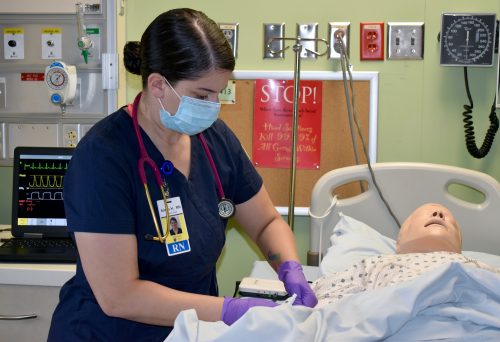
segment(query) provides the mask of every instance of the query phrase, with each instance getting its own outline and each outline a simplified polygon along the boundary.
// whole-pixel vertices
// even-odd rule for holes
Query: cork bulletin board
[[[300,80],[315,80],[322,81],[322,119],[320,164],[318,169],[296,169],[295,192],[295,215],[307,215],[312,189],[317,180],[324,174],[333,169],[356,164],[351,134],[342,74],[338,72],[302,72]],[[221,117],[235,133],[240,140],[247,153],[252,157],[252,150],[255,79],[271,79],[282,80],[293,79],[293,72],[234,72],[234,80],[235,104],[222,104]],[[353,74],[353,83],[355,98],[355,108],[371,162],[376,162],[376,138],[378,73],[362,72]],[[290,168],[268,168],[256,166],[264,181],[265,186],[270,195],[273,202],[282,215],[287,213],[290,199]],[[359,162],[366,163],[361,141],[354,125]],[[345,190],[347,195],[351,195],[360,189],[350,184]]]

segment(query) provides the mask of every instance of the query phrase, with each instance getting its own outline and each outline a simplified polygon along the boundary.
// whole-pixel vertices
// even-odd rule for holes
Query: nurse
[[[298,294],[295,304],[313,306],[318,302],[304,277],[298,258],[293,234],[274,207],[260,177],[232,131],[218,118],[219,110],[218,95],[230,79],[235,63],[231,48],[217,24],[201,12],[190,9],[174,9],[160,15],[148,26],[139,42],[128,42],[124,49],[124,62],[128,72],[142,76],[142,91],[137,95],[133,104],[122,108],[100,121],[85,135],[76,148],[64,181],[64,198],[68,224],[79,249],[76,275],[62,287],[59,303],[52,318],[49,341],[161,341],[168,335],[180,310],[195,309],[199,318],[208,321],[222,320],[231,325],[252,306],[275,306],[274,302],[262,299],[218,298],[216,263],[224,246],[227,221],[232,215],[267,257],[290,293]],[[169,232],[170,217],[175,217],[180,230],[174,237]]]

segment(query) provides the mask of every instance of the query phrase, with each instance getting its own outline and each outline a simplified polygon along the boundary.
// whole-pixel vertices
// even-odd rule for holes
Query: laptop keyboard
[[[71,239],[50,239],[46,238],[40,239],[36,239],[19,238],[13,239],[6,240],[2,246],[4,247],[21,248],[72,248],[76,249],[75,245]]]

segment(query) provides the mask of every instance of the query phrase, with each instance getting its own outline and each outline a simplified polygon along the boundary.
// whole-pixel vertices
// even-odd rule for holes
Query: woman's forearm
[[[199,319],[207,321],[217,321],[221,319],[221,315],[223,298],[189,293],[175,290],[168,288],[153,282],[142,280],[137,280],[132,282],[129,286],[120,286],[116,289],[115,293],[107,297],[106,301],[98,301],[102,309],[107,315],[135,321],[148,324],[164,326],[173,326],[175,319],[182,310],[195,309]]]
[[[290,228],[282,218],[278,216],[271,221],[261,232],[257,237],[256,242],[259,247],[272,267],[277,270],[282,261],[291,260],[299,261],[296,245],[295,237]]]

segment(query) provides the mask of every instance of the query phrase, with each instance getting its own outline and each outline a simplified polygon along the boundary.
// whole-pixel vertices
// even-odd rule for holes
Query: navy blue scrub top
[[[81,140],[75,150],[64,180],[64,203],[70,231],[124,234],[136,234],[140,278],[158,283],[174,289],[201,294],[217,296],[216,264],[225,242],[225,230],[227,221],[218,216],[218,197],[215,180],[206,155],[197,136],[191,137],[191,166],[188,180],[177,168],[167,179],[171,197],[180,197],[188,230],[191,252],[168,257],[165,245],[143,239],[146,234],[157,235],[138,172],[139,147],[134,132],[131,118],[123,108],[97,123]],[[99,307],[78,260],[76,275],[63,286],[60,293],[60,301],[53,315],[48,341],[162,341],[172,331],[170,327],[155,326],[107,316]],[[221,120],[217,120],[204,134],[218,171],[226,197],[239,204],[251,199],[261,189],[262,181],[233,132]],[[141,130],[146,149],[159,168],[164,161],[160,152],[145,133]],[[148,183],[155,209],[157,200],[162,198],[150,167],[146,167]]]

